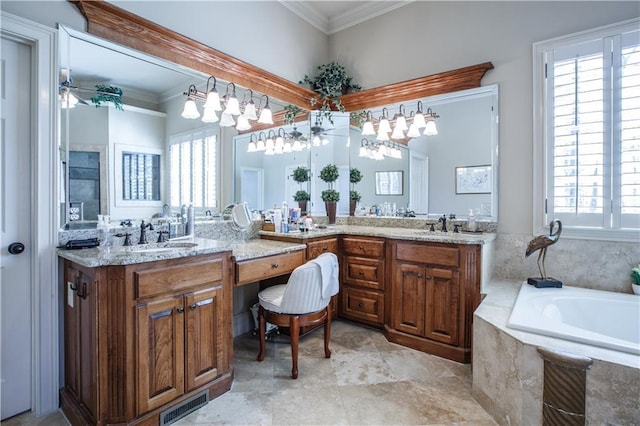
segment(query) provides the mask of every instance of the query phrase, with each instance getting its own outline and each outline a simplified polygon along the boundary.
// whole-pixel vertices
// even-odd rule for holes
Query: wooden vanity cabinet
[[[470,362],[471,350],[471,325],[472,315],[480,300],[480,246],[474,245],[391,241],[391,256],[394,267],[391,276],[391,284],[387,290],[387,303],[388,317],[385,327],[385,334],[390,341],[460,362]]]
[[[340,295],[339,316],[367,324],[379,328],[383,326],[384,320],[385,260],[385,240],[372,237],[344,236],[342,241],[341,281],[342,285]]]
[[[176,406],[199,392],[208,391],[211,399],[229,390],[232,382],[232,356],[231,301],[232,269],[230,252],[143,263],[132,265],[85,268],[65,259],[65,282],[73,281],[78,275],[80,283],[93,275],[93,286],[87,285],[88,308],[84,314],[82,304],[75,303],[73,309],[67,300],[65,311],[65,385],[61,392],[61,406],[72,424],[158,424],[161,412]],[[78,351],[81,339],[87,339],[85,351]],[[92,378],[84,381],[77,379],[87,374]],[[79,296],[85,294],[81,284]],[[72,288],[67,283],[66,291]]]

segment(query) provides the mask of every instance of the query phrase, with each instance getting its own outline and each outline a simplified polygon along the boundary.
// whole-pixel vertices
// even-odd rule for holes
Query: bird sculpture
[[[544,265],[547,248],[557,242],[562,231],[562,223],[558,220],[554,220],[550,222],[550,227],[549,236],[545,235],[541,235],[536,237],[530,241],[526,249],[525,257],[529,257],[534,252],[539,250],[539,253],[537,261],[538,267],[543,281],[547,280],[546,270]],[[556,224],[558,230],[554,232]]]

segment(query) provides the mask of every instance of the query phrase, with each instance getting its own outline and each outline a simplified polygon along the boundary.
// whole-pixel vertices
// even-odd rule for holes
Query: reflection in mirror
[[[375,174],[375,195],[403,195],[403,171],[377,171]]]
[[[60,67],[65,70],[60,96],[73,94],[78,100],[74,108],[61,108],[61,170],[63,174],[60,203],[63,225],[68,222],[69,201],[78,201],[90,204],[96,202],[82,199],[81,193],[69,188],[68,170],[70,145],[77,151],[100,152],[99,214],[108,215],[114,220],[149,218],[161,212],[163,204],[169,204],[176,215],[183,204],[194,204],[197,215],[203,215],[208,210],[215,213],[221,200],[219,156],[222,139],[230,139],[237,134],[235,127],[221,130],[218,123],[209,123],[201,119],[185,119],[182,115],[186,99],[185,92],[194,86],[199,93],[206,93],[207,84],[214,81],[207,75],[130,49],[60,25]],[[128,199],[126,188],[132,185],[127,180],[123,163],[123,152],[159,154],[159,179],[152,178],[153,196],[144,200]],[[114,109],[113,102],[103,102],[99,108],[91,102],[91,97],[97,95],[96,85],[119,87],[122,91],[123,110]],[[218,79],[217,84],[223,96],[225,88],[234,89],[238,100],[251,104],[253,94],[257,108],[264,112],[266,101],[261,95]],[[267,101],[274,112],[283,109],[282,102],[271,98]],[[95,220],[92,213],[90,219],[85,215],[84,220]]]
[[[473,209],[478,218],[497,221],[498,133],[498,85],[491,85],[473,89],[421,99],[425,112],[428,107],[440,116],[436,120],[438,133],[434,135],[414,137],[406,145],[400,145],[401,159],[386,157],[382,160],[377,160],[361,155],[361,143],[352,143],[366,139],[375,141],[375,137],[362,136],[360,128],[351,127],[350,164],[362,171],[363,179],[357,186],[362,196],[362,211],[369,211],[370,206],[378,206],[385,203],[396,203],[398,209],[405,208],[419,214],[454,214],[458,217],[466,217],[469,209]],[[456,169],[462,167],[491,165],[491,173],[488,177],[488,193],[474,192],[456,193]],[[404,171],[404,195],[376,195],[374,177],[375,172]],[[391,118],[399,109],[399,104],[385,106]],[[414,102],[404,102],[405,111],[415,110],[418,100]],[[382,115],[382,107],[371,111],[376,118]]]

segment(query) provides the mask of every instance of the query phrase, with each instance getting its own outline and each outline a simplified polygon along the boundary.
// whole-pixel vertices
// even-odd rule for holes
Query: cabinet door
[[[448,269],[430,268],[428,272],[431,278],[427,280],[427,288],[426,330],[425,337],[430,339],[453,345],[458,345],[458,337],[459,305],[460,291],[457,271]]]
[[[185,374],[187,392],[210,381],[228,370],[227,359],[224,341],[224,323],[222,302],[223,298],[221,286],[195,292],[185,296],[186,328],[186,369]]]
[[[144,413],[160,406],[174,399],[184,393],[184,309],[182,296],[164,298],[136,306],[137,326],[137,366],[138,378],[137,382],[138,414]]]
[[[393,310],[392,315],[393,328],[399,331],[419,336],[424,336],[425,324],[425,268],[417,265],[398,263],[396,269],[395,274],[392,305]]]
[[[67,263],[65,274],[65,350],[65,385],[75,396],[80,403],[88,417],[95,421],[97,412],[97,314],[96,310],[97,290],[94,273],[90,269],[82,268],[76,268],[72,263]]]

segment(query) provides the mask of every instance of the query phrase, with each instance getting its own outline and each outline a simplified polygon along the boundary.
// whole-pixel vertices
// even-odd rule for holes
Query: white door
[[[0,86],[1,105],[0,128],[1,141],[0,154],[0,274],[1,308],[0,319],[1,336],[0,345],[1,367],[0,376],[0,396],[1,418],[5,419],[31,409],[32,353],[31,338],[31,276],[30,259],[32,255],[31,216],[31,197],[32,192],[30,162],[31,135],[30,131],[31,69],[31,47],[14,41],[2,38]],[[19,254],[9,254],[9,246],[16,242],[24,244],[24,251]],[[13,253],[21,251],[14,246]]]
[[[428,213],[428,190],[429,186],[428,177],[428,157],[412,151],[410,154],[410,162],[409,166],[410,170],[410,190],[409,209],[413,210],[415,213],[422,214]]]

